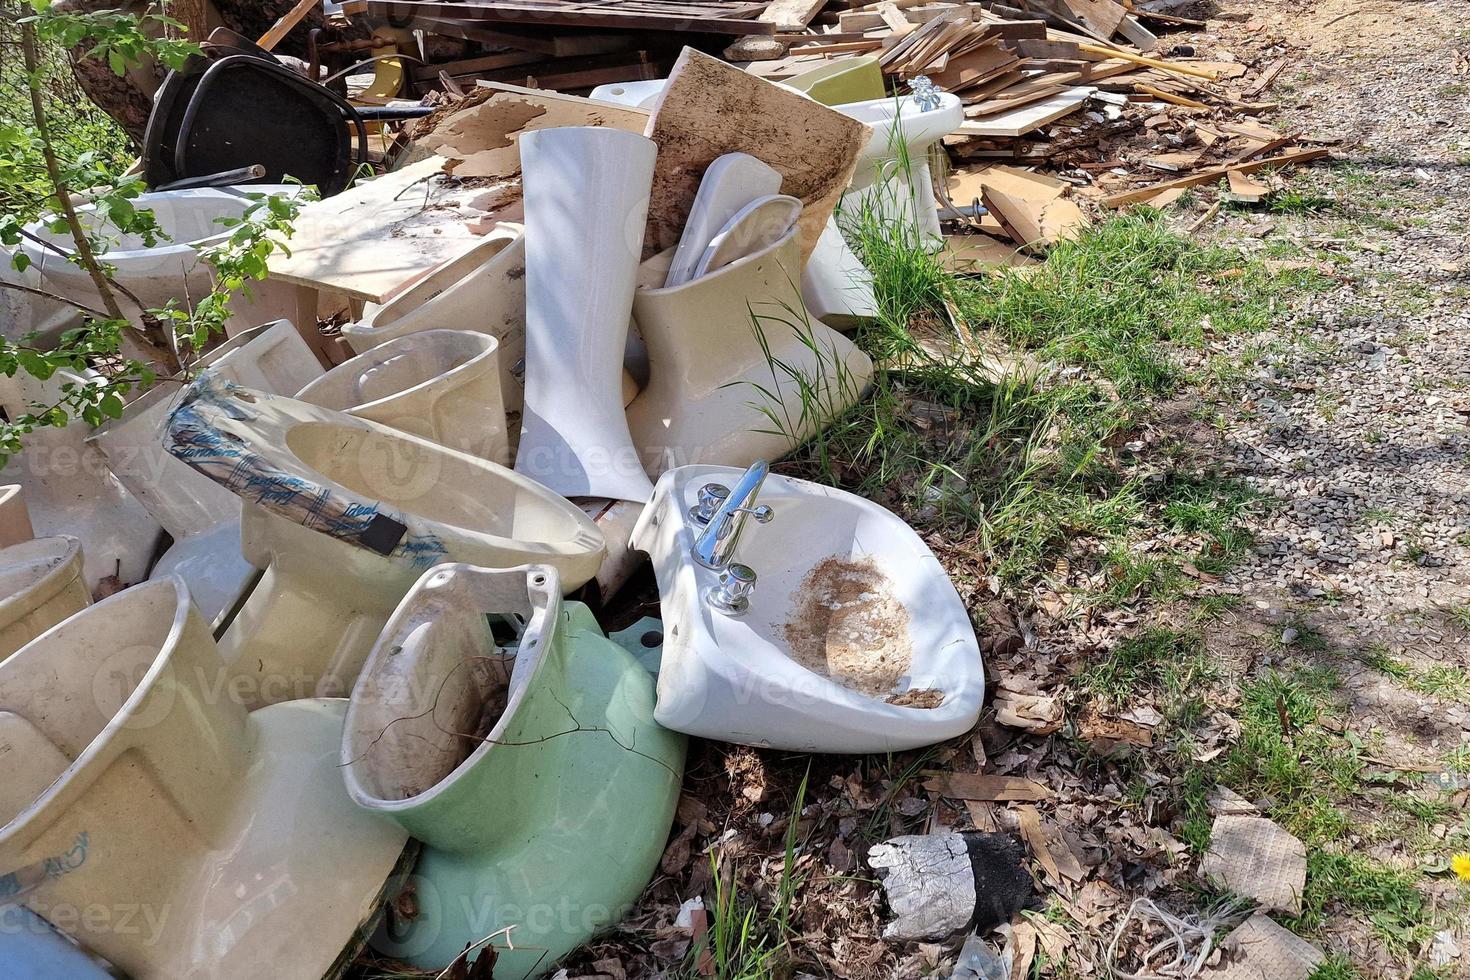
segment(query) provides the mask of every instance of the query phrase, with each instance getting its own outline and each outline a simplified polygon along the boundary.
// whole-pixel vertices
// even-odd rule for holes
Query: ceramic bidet
[[[408,334],[385,343],[344,362],[295,393],[297,399],[418,435],[433,442],[505,465],[510,463],[496,338],[480,332],[432,329]]]
[[[965,608],[936,557],[901,519],[873,502],[833,488],[787,477],[768,476],[753,500],[770,524],[746,529],[734,545],[736,559],[722,571],[708,568],[694,554],[703,528],[690,513],[701,508],[701,489],[712,483],[732,489],[746,474],[724,466],[685,466],[664,474],[632,535],[633,546],[650,554],[659,587],[664,633],[655,718],[668,728],[704,737],[791,751],[859,753],[898,751],[933,743],[967,732],[979,718],[985,680],[976,637]],[[734,575],[742,580],[743,609],[722,608],[719,601]]]
[[[240,541],[240,501],[234,494],[190,469],[163,449],[162,436],[166,421],[181,396],[180,382],[163,382],[128,403],[121,418],[104,423],[87,441],[104,455],[108,468],[169,534],[174,541],[153,567],[149,578],[158,579],[175,574],[184,579],[207,621],[217,628],[256,577],[257,571],[242,555]],[[323,372],[314,354],[290,321],[281,320],[245,331],[204,355],[197,364],[234,383],[273,393],[290,394]]]
[[[856,214],[869,207],[882,219],[913,227],[927,246],[937,250],[943,243],[928,157],[930,147],[957,129],[964,119],[962,102],[953,94],[940,92],[936,106],[926,109],[914,95],[875,99],[832,106],[835,110],[869,125],[872,134],[860,154],[852,182],[841,203],[845,212]]]
[[[94,591],[103,579],[114,575],[125,584],[143,581],[161,535],[161,526],[110,472],[101,450],[87,442],[92,429],[79,419],[63,427],[40,427],[22,437],[22,450],[8,459],[0,473],[0,479],[21,486],[34,532],[40,535],[70,534],[82,542],[85,582]],[[63,396],[63,386],[85,384],[89,379],[63,369],[43,382],[22,369],[12,377],[0,376],[0,406],[10,420],[57,403]]]
[[[674,466],[709,461],[739,465],[784,455],[855,403],[871,378],[872,362],[846,338],[807,316],[797,294],[800,254],[795,228],[778,242],[710,274],[671,289],[639,288],[634,311],[650,355],[650,383],[627,409],[627,420],[651,477]],[[645,271],[650,279],[659,276],[653,259]]]
[[[76,538],[60,535],[23,542],[0,549],[0,663],[43,632],[90,604],[91,594],[83,579],[81,545]]]
[[[879,314],[872,275],[854,253],[844,238],[834,215],[824,228],[802,274],[802,299],[811,314],[835,329],[850,329],[865,321],[875,319]]]
[[[42,635],[0,665],[0,893],[53,922],[135,980],[269,978],[318,980],[371,919],[407,841],[402,829],[353,807],[335,769],[345,702],[320,700],[273,706],[252,714],[220,692],[224,670],[209,630],[178,579],[146,583],[105,599]]]
[[[645,501],[653,489],[631,440],[623,402],[623,365],[641,246],[639,231],[646,217],[657,147],[651,139],[605,127],[562,127],[527,132],[519,139],[526,220],[526,347],[525,398],[514,468],[564,495]]]
[[[620,919],[653,875],[665,844],[682,780],[685,740],[653,722],[653,680],[625,650],[605,638],[585,605],[563,601],[555,569],[538,565],[501,571],[448,563],[429,570],[400,604],[381,636],[353,692],[342,740],[341,763],[349,794],[361,807],[395,820],[426,845],[413,880],[417,915],[410,923],[387,923],[372,942],[379,950],[420,967],[441,970],[468,945],[496,932],[496,980],[522,980],[547,974],[562,955]],[[513,624],[500,640],[491,632],[490,620]]]
[[[525,351],[525,238],[523,226],[506,224],[495,229],[467,254],[438,268],[418,282],[379,305],[368,305],[360,322],[344,325],[341,332],[354,351],[359,354],[409,333],[432,329],[472,330],[488,334],[499,341],[498,362],[506,411],[518,413],[521,409],[523,364]]]
[[[171,453],[242,498],[242,544],[245,555],[265,573],[221,638],[221,653],[235,669],[239,695],[249,707],[299,697],[347,694],[384,623],[425,567],[461,558],[496,568],[535,562],[556,565],[568,590],[593,577],[605,551],[605,537],[578,508],[540,485],[497,464],[362,419],[219,382],[207,374],[192,386],[171,418],[165,445]]]

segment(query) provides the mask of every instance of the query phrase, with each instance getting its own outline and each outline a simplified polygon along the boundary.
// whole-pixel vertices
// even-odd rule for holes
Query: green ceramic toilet
[[[621,919],[653,875],[670,830],[682,776],[686,740],[653,722],[654,679],[627,651],[605,637],[585,605],[563,601],[557,574],[549,565],[493,570],[466,564],[443,564],[428,570],[393,612],[355,686],[345,721],[341,759],[348,792],[358,805],[393,819],[426,846],[400,908],[413,906],[413,916],[395,916],[371,940],[378,951],[421,968],[441,970],[469,946],[489,941],[497,953],[495,980],[528,980],[548,974],[559,957]]]
[[[830,106],[884,98],[886,91],[878,58],[871,56],[860,56],[837,60],[793,77],[782,82],[784,86],[803,92],[815,101]]]

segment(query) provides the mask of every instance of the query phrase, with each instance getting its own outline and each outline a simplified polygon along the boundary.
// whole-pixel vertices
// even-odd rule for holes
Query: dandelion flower
[[[1451,867],[1460,880],[1466,882],[1470,882],[1470,853],[1458,853],[1453,856],[1451,860]]]

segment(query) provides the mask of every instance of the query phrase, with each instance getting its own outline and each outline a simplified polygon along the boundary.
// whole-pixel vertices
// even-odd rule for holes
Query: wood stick
[[[1199,109],[1208,109],[1206,104],[1141,83],[1135,83],[1135,89],[1162,101],[1181,106]]]
[[[318,4],[318,0],[298,0],[297,4],[289,11],[275,22],[256,42],[260,47],[267,51],[273,50],[276,45],[287,36],[296,25]]]
[[[1082,42],[1078,45],[1081,51],[1104,55],[1110,58],[1116,58],[1178,74],[1202,78],[1212,81],[1219,80],[1215,73],[1189,67],[1172,64],[1168,62],[1099,45]]]
[[[1187,188],[1219,179],[1233,170],[1243,173],[1253,173],[1258,170],[1308,162],[1328,156],[1330,151],[1324,149],[1310,149],[1291,153],[1258,161],[1213,167],[1170,181],[1131,191],[1103,197],[1099,202],[1105,207],[1118,207],[1147,200],[1157,194],[1175,188]]]

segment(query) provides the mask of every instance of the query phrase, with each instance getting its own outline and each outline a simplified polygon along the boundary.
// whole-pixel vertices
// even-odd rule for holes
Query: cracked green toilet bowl
[[[673,819],[684,763],[685,739],[653,722],[654,680],[629,654],[604,636],[585,605],[563,601],[557,571],[543,564],[498,571],[455,562],[429,569],[394,611],[354,688],[344,727],[341,760],[348,793],[360,807],[391,818],[426,845],[410,884],[417,911],[412,920],[387,922],[371,941],[378,951],[424,969],[441,970],[470,946],[493,936],[496,980],[526,980],[546,975],[566,952],[616,923],[631,908],[656,869]]]

